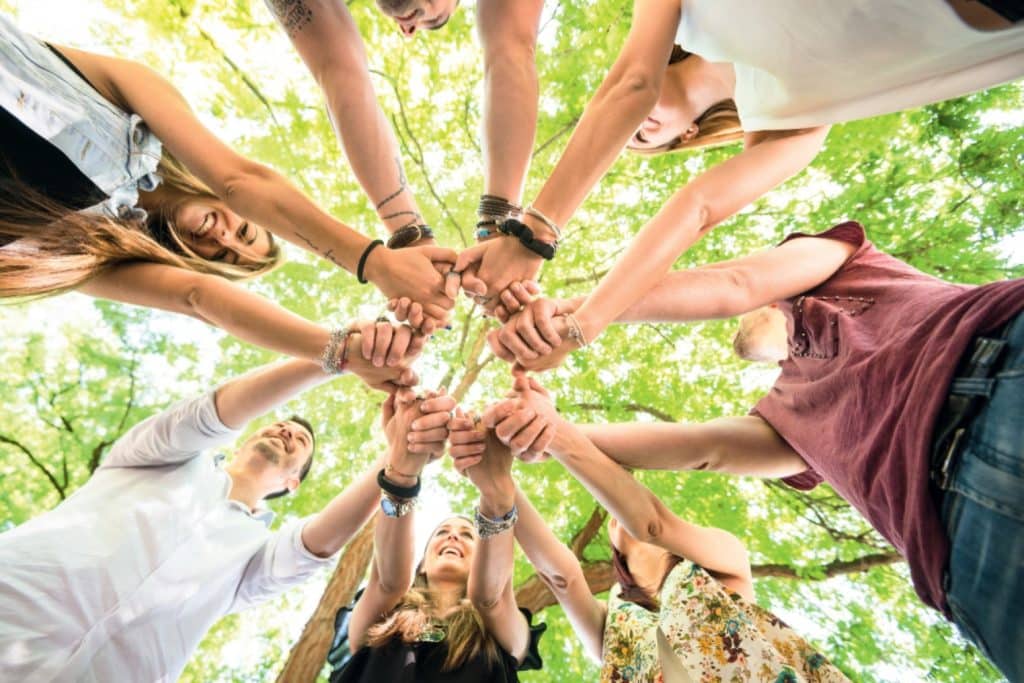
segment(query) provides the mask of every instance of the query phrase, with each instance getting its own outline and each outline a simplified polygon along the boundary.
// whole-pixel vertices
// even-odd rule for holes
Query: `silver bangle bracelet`
[[[518,508],[514,504],[512,508],[506,515],[498,519],[492,519],[483,515],[478,507],[476,508],[474,518],[477,531],[480,538],[485,539],[510,530],[514,527],[518,519]]]

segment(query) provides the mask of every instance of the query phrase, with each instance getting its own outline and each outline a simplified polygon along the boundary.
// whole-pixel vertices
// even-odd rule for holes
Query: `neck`
[[[465,583],[452,581],[434,581],[431,585],[431,590],[434,600],[436,613],[439,615],[444,615],[459,603],[461,599]]]
[[[695,112],[695,119],[716,103],[733,98],[735,91],[735,72],[731,63],[712,63],[697,55],[692,55],[676,65],[679,69],[676,81],[683,90],[683,94],[691,110]]]
[[[229,464],[225,469],[231,480],[231,487],[228,494],[228,498],[241,503],[247,506],[250,511],[255,510],[266,494],[244,471],[240,471]]]

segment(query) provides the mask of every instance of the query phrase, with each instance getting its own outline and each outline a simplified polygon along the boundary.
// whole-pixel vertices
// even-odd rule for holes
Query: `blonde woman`
[[[329,333],[228,282],[262,274],[282,261],[274,235],[292,242],[377,285],[385,294],[403,293],[422,305],[422,316],[413,322],[428,331],[445,318],[453,302],[444,295],[441,269],[454,260],[454,252],[434,247],[390,251],[326,214],[276,172],[235,153],[201,124],[187,103],[168,81],[141,64],[45,43],[21,32],[7,17],[0,15],[0,127],[4,142],[0,155],[0,296],[25,298],[77,289],[91,295],[195,316],[249,342],[300,357],[317,359],[328,345]]]
[[[696,681],[750,680],[831,682],[848,680],[828,659],[771,613],[756,605],[749,559],[741,542],[725,530],[701,527],[677,516],[619,465],[600,451],[575,427],[560,418],[540,385],[520,376],[509,399],[490,406],[483,419],[489,436],[454,424],[450,441],[485,445],[477,455],[458,456],[456,467],[471,472],[493,460],[502,466],[503,487],[515,490],[510,471],[511,451],[551,452],[610,513],[608,529],[617,581],[605,603],[592,596],[578,559],[551,531],[521,491],[512,496],[518,511],[515,538],[559,602],[590,657],[601,665],[601,681],[663,681],[673,683]]]
[[[331,683],[406,683],[434,681],[453,683],[510,683],[517,680],[517,670],[542,668],[537,646],[544,626],[530,627],[528,614],[517,607],[512,586],[513,555],[514,491],[500,473],[510,467],[511,456],[505,448],[506,462],[494,459],[471,469],[468,476],[482,493],[474,520],[459,516],[448,518],[431,532],[420,563],[413,570],[414,503],[420,489],[420,473],[435,451],[427,453],[418,440],[447,436],[448,422],[422,415],[421,405],[434,410],[455,407],[453,398],[429,394],[423,401],[409,399],[410,392],[399,393],[394,417],[385,428],[390,443],[387,462],[378,479],[384,494],[375,532],[375,551],[368,585],[355,604],[348,625],[348,642],[352,657],[332,674]],[[462,446],[452,443],[452,455],[477,452],[477,445]],[[473,423],[460,414],[455,420],[461,429],[472,428]],[[405,435],[410,426],[417,430],[407,442]]]
[[[839,5],[821,0],[788,0],[782,3],[712,2],[705,0],[635,0],[632,28],[616,61],[584,113],[562,157],[522,220],[538,239],[551,243],[625,145],[647,153],[694,147],[742,138],[744,148],[735,156],[710,169],[676,192],[639,234],[576,315],[580,340],[593,341],[620,313],[655,284],[685,250],[708,231],[806,167],[818,153],[830,124],[893,112],[961,95],[1024,76],[1024,25],[1005,23],[1001,30],[982,32],[964,23],[952,7],[971,3],[936,0],[859,0]],[[489,306],[505,305],[497,314],[514,313],[530,294],[515,282],[534,278],[542,259],[522,248],[516,258],[490,259],[493,239],[461,255],[455,270],[469,269],[488,284]],[[573,346],[561,344],[568,328],[545,325],[530,333],[532,351],[521,359],[541,369],[558,365]]]

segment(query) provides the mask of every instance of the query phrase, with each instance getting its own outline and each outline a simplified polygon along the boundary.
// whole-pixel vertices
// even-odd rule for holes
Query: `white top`
[[[765,3],[746,0],[681,0],[682,13],[676,41],[682,48],[713,62],[732,62],[736,73],[735,100],[745,131],[800,128],[842,122],[904,110],[970,93],[1024,76],[1024,25],[993,32],[976,31],[964,24],[944,0],[774,0]]]
[[[331,559],[317,558],[303,546],[300,534],[305,520],[296,521],[273,533],[268,529],[273,514],[264,510],[252,515],[246,506],[226,498],[232,482],[213,457],[200,452],[238,436],[218,419],[212,395],[183,402],[137,425],[119,440],[90,480],[56,508],[0,536],[0,681],[95,681],[100,683],[175,681],[204,634],[222,616],[259,603],[304,580]]]

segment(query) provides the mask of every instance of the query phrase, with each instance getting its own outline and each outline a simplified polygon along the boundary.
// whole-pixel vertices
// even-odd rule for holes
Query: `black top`
[[[3,143],[0,147],[0,202],[7,207],[21,199],[20,187],[27,186],[47,198],[73,211],[84,209],[106,200],[108,196],[85,175],[77,167],[63,152],[33,131],[5,109],[0,106],[0,139]],[[48,45],[51,50],[88,84],[89,82],[79,70],[57,50]],[[4,241],[0,235],[0,245]]]
[[[517,670],[540,670],[543,664],[538,648],[540,638],[548,624],[532,625],[532,614],[524,608],[520,608],[530,627],[530,643],[522,663],[517,663],[514,657],[499,647],[500,662],[491,664],[483,653],[470,660],[457,670],[442,673],[441,668],[448,651],[446,641],[406,644],[397,637],[384,646],[375,648],[363,647],[331,674],[330,683],[514,683],[518,681]]]

